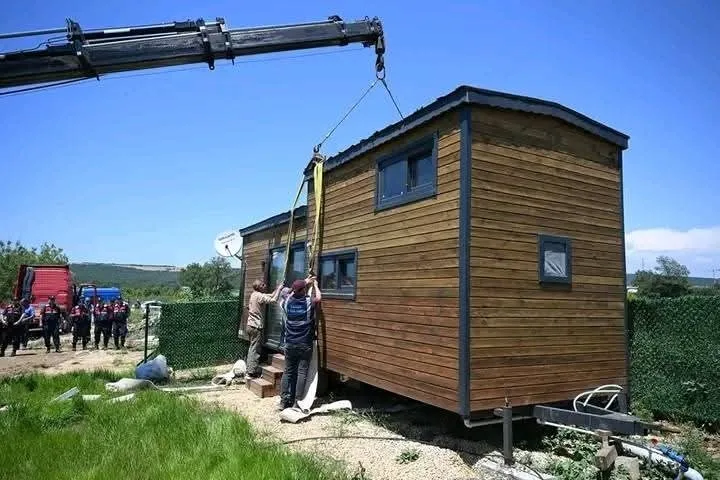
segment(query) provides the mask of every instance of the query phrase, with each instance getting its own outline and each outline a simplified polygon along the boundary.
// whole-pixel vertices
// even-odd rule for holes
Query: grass
[[[57,479],[125,479],[150,480],[196,478],[213,479],[341,479],[345,476],[337,467],[317,458],[290,452],[286,447],[259,437],[244,418],[236,414],[204,405],[189,399],[155,391],[140,392],[134,401],[111,404],[103,401],[85,402],[78,396],[69,401],[51,403],[51,399],[76,385],[83,394],[106,394],[103,383],[121,378],[118,374],[101,371],[92,373],[75,373],[50,377],[35,374],[0,381],[0,405],[10,405],[10,409],[0,414],[0,430],[3,434],[0,462],[3,467],[3,478],[24,479],[50,478]]]

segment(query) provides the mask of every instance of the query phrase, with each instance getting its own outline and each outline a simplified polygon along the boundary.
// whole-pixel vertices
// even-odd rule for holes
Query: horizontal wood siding
[[[607,383],[627,384],[624,320],[624,284],[620,179],[617,164],[617,147],[558,120],[539,115],[475,107],[472,118],[471,281],[471,411],[478,411],[503,406],[506,396],[513,406],[569,399],[580,392]],[[538,280],[537,239],[540,232],[572,238],[572,289],[540,287]]]
[[[246,324],[247,312],[249,297],[252,292],[252,285],[255,280],[266,280],[267,270],[263,271],[263,261],[266,265],[266,269],[269,268],[269,249],[287,245],[288,229],[288,223],[244,236],[243,241],[243,248],[242,253],[246,269],[245,276],[243,313],[241,323],[243,333]],[[307,231],[305,218],[294,219],[292,242],[305,240]]]
[[[357,300],[324,299],[320,324],[321,360],[328,369],[386,390],[457,412],[458,278],[458,231],[460,131],[457,112],[441,117],[325,174],[321,242],[322,252],[357,247]],[[434,132],[438,132],[438,162],[437,193],[435,197],[375,213],[376,160]],[[312,232],[315,206],[312,183],[308,191],[308,231]]]

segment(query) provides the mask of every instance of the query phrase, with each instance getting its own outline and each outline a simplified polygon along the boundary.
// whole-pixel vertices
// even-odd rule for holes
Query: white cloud
[[[635,230],[626,234],[626,241],[627,269],[629,273],[641,268],[654,268],[656,257],[662,255],[671,256],[689,268],[692,275],[709,277],[715,275],[720,267],[720,227],[711,227],[707,228],[695,228],[684,231],[662,228]]]
[[[708,228],[696,228],[685,231],[681,231],[663,228],[648,229],[632,231],[626,234],[626,247],[629,252],[720,252],[720,227],[712,227]]]

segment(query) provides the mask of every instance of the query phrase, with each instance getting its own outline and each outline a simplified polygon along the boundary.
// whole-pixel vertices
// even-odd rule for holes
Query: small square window
[[[540,234],[538,238],[538,273],[540,283],[550,283],[571,284],[572,278],[572,265],[571,242],[569,238]]]
[[[437,134],[410,145],[404,149],[378,161],[377,168],[376,209],[382,209],[389,208],[429,197],[435,194],[436,190],[437,164]]]
[[[332,298],[355,299],[355,293],[357,274],[357,251],[353,249],[334,252],[328,252],[320,255],[320,287],[323,295]]]

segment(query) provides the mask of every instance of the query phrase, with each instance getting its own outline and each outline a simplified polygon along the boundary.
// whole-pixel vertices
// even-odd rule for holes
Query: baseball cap
[[[307,285],[305,280],[298,279],[293,282],[291,287],[293,292],[294,293],[299,293],[303,292]]]

